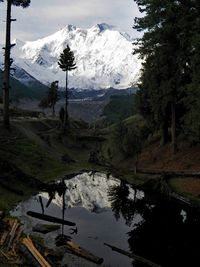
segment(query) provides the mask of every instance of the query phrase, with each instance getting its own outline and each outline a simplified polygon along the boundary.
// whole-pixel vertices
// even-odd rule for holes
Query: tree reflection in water
[[[185,220],[181,214],[182,207],[176,203],[160,197],[159,201],[155,202],[153,207],[149,201],[145,196],[143,199],[137,199],[135,190],[135,198],[131,199],[129,197],[129,185],[122,181],[120,185],[110,188],[108,193],[114,215],[118,219],[122,216],[130,227],[135,214],[140,214],[143,219],[141,222],[128,233],[129,238],[128,241],[131,252],[157,263],[164,267],[193,267],[200,266],[200,259],[199,255],[200,249],[200,213],[194,209],[188,208],[184,208],[187,214]],[[133,267],[145,267],[146,265],[133,261]]]
[[[147,209],[149,208],[145,205],[145,201],[144,198],[138,198],[137,195],[138,190],[136,189],[132,191],[135,193],[130,195],[130,192],[131,186],[124,181],[121,181],[120,185],[110,187],[108,191],[108,196],[109,200],[111,203],[111,208],[113,212],[116,219],[118,220],[121,216],[124,218],[127,225],[130,226],[132,222],[134,217],[137,214],[141,214],[139,215],[143,216],[143,211],[144,213],[146,208]]]

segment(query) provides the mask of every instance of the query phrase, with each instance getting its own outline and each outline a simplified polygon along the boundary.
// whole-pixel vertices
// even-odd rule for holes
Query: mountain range
[[[88,29],[77,28],[72,25],[68,25],[54,34],[38,40],[24,42],[19,40],[15,40],[16,45],[12,50],[12,56],[14,59],[14,65],[18,67],[18,71],[14,75],[16,79],[26,84],[30,77],[20,77],[20,69],[33,77],[39,81],[47,85],[56,79],[60,82],[60,87],[64,87],[65,81],[65,75],[59,67],[57,62],[61,53],[68,43],[75,56],[77,67],[78,68],[70,73],[69,84],[69,88],[75,88],[79,90],[84,89],[104,89],[112,87],[118,89],[128,88],[137,82],[141,63],[136,55],[132,55],[133,47],[132,43],[133,39],[128,34],[120,32],[115,27],[102,22]]]
[[[69,73],[69,87],[79,91],[84,89],[91,90],[95,90],[112,88],[119,89],[129,88],[137,83],[141,65],[141,63],[137,56],[132,54],[133,48],[132,44],[133,40],[128,34],[120,32],[115,27],[102,22],[88,29],[77,28],[72,25],[68,25],[54,34],[38,40],[24,42],[20,40],[15,40],[16,45],[12,50],[11,54],[14,60],[13,66],[16,70],[13,77],[26,86],[33,85],[36,81],[48,85],[53,81],[58,80],[61,88],[65,86],[65,73],[58,67],[58,60],[61,53],[68,44],[74,53],[77,65],[77,69]],[[0,68],[2,66],[3,58],[1,53],[0,58]]]

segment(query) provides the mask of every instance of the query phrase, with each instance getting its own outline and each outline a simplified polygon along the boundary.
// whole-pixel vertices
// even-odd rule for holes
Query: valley
[[[200,99],[199,53],[200,49],[199,21],[200,7],[198,1],[144,1],[136,0],[131,2],[135,7],[130,7],[128,3],[119,4],[120,1],[79,1],[75,3],[62,0],[57,1],[5,0],[0,0],[0,8],[3,27],[0,27],[0,68],[0,266],[45,267],[178,267],[199,266],[200,210]],[[125,24],[129,24],[133,31],[130,36],[124,29],[129,31]],[[115,21],[117,26],[112,25]]]

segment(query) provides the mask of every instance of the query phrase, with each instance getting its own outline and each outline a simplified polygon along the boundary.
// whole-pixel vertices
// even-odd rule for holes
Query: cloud
[[[17,18],[17,22],[14,22],[12,26],[12,37],[24,40],[34,40],[53,33],[68,24],[72,24],[79,27],[86,28],[90,27],[97,23],[104,22],[114,25],[134,36],[135,33],[132,29],[134,18],[135,16],[139,16],[139,12],[133,0],[81,0],[50,0],[46,1],[36,0],[32,0],[29,8],[23,10],[22,8],[16,7],[12,8],[13,17]],[[0,3],[0,19],[5,19],[6,3]],[[4,28],[5,30],[5,23],[0,22],[0,44],[5,35]]]

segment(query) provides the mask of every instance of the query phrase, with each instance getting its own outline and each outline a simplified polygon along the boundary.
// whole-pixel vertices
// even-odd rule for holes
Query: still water
[[[106,243],[143,257],[163,266],[169,267],[174,266],[188,266],[186,267],[200,266],[200,259],[198,255],[200,251],[200,217],[198,212],[193,210],[188,210],[174,202],[164,199],[160,196],[152,197],[140,191],[136,190],[130,185],[113,177],[107,178],[106,175],[99,173],[94,174],[84,173],[69,180],[65,180],[66,189],[64,193],[64,207],[63,204],[63,195],[56,192],[54,194],[43,192],[20,204],[12,211],[12,215],[18,216],[24,224],[24,230],[27,234],[32,232],[32,227],[38,223],[50,224],[41,220],[35,219],[26,214],[27,211],[33,211],[56,217],[62,218],[63,214],[65,219],[76,223],[77,232],[73,233],[74,227],[64,226],[64,234],[72,237],[73,241],[94,254],[104,259],[102,266],[118,267],[143,267],[147,266],[128,257],[113,251],[108,247],[103,244]],[[63,262],[69,266],[97,266],[93,264],[74,256],[73,259],[66,258]],[[55,248],[55,238],[61,233],[61,229],[45,235],[40,234],[45,238],[46,244],[50,247]],[[50,195],[53,199],[49,206],[46,208]],[[41,197],[44,210],[38,198]]]

